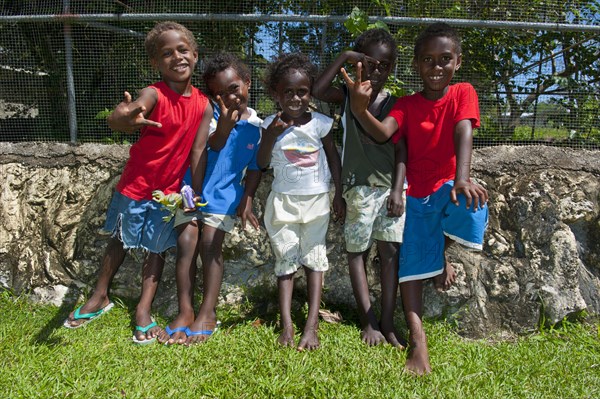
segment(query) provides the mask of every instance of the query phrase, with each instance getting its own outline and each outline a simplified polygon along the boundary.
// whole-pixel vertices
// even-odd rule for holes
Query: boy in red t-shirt
[[[405,369],[418,374],[425,374],[431,371],[425,333],[422,324],[422,281],[432,277],[437,288],[446,289],[454,282],[455,272],[445,258],[445,250],[454,240],[470,249],[481,250],[488,218],[487,191],[470,180],[473,129],[479,127],[479,106],[476,92],[469,83],[449,84],[461,64],[461,46],[459,37],[453,28],[443,23],[434,23],[420,34],[415,43],[413,66],[423,81],[423,91],[399,99],[382,123],[369,113],[367,108],[371,86],[369,81],[362,82],[358,72],[356,83],[342,70],[345,81],[351,89],[352,111],[363,127],[377,139],[382,140],[392,137],[396,150],[396,175],[406,176],[408,184],[404,242],[401,249],[399,275],[402,298],[409,334],[409,353]],[[390,194],[390,207],[392,212],[399,215],[404,211],[401,189]]]
[[[159,71],[162,80],[142,90],[134,103],[128,93],[108,119],[109,125],[116,130],[130,132],[141,129],[140,139],[130,148],[130,155],[117,186],[108,210],[104,228],[111,236],[102,261],[99,276],[92,296],[81,306],[69,315],[63,325],[68,328],[77,328],[98,317],[113,307],[108,294],[111,281],[121,265],[129,248],[141,248],[148,252],[143,264],[141,295],[135,314],[136,326],[133,337],[133,343],[143,344],[154,342],[162,329],[151,319],[151,307],[164,266],[165,250],[176,245],[176,237],[172,223],[162,219],[170,214],[152,199],[152,191],[160,190],[166,194],[178,192],[186,169],[191,165],[193,186],[197,192],[201,191],[205,163],[202,159],[206,144],[209,124],[212,117],[212,108],[206,96],[190,84],[198,58],[197,44],[192,33],[180,24],[173,22],[163,22],[156,25],[146,36],[145,45],[152,66]]]

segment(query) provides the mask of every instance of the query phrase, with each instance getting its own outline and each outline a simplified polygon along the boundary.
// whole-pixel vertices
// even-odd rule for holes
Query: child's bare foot
[[[441,274],[434,277],[433,278],[435,288],[439,291],[444,291],[449,289],[454,283],[456,279],[456,273],[454,268],[450,262],[446,261],[445,265],[444,270]]]
[[[405,370],[413,374],[420,376],[425,375],[431,373],[431,366],[429,360],[428,350],[426,345],[419,345],[415,346],[410,346],[409,351],[405,366]]]
[[[309,350],[314,350],[320,348],[320,342],[318,338],[317,332],[317,328],[313,327],[306,327],[303,333],[300,341],[297,348],[298,351]]]
[[[155,323],[148,311],[140,310],[136,310],[136,314],[135,318],[136,322],[136,326],[143,327],[141,328],[136,328],[134,332],[134,337],[136,342],[139,343],[148,340],[153,340],[157,338],[164,330]],[[151,324],[155,325],[147,329],[147,326],[153,325]]]
[[[380,324],[381,328],[381,332],[387,342],[393,346],[401,350],[405,349],[407,344],[405,340],[401,338],[400,334],[396,330],[393,323],[385,322],[382,321]]]
[[[289,326],[284,326],[280,335],[277,340],[277,341],[281,346],[288,347],[294,347],[295,345],[294,337],[295,333],[293,326],[294,325],[287,325]]]
[[[203,343],[209,339],[211,335],[215,332],[218,327],[219,323],[215,320],[200,321],[196,320],[187,328],[185,330],[187,337],[185,344],[188,345]]]
[[[365,326],[361,332],[361,338],[367,345],[372,346],[378,345],[386,342],[386,339],[382,333],[379,329],[370,325]]]
[[[194,316],[193,311],[189,313],[180,313],[172,322],[167,325],[165,329],[160,332],[157,339],[160,343],[168,345],[179,344],[183,344],[187,341],[187,336],[185,330],[194,320]]]

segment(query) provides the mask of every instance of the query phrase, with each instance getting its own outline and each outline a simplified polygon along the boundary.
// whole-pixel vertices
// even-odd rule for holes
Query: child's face
[[[379,43],[369,47],[364,53],[366,57],[366,61],[363,70],[363,80],[370,80],[374,92],[377,93],[383,88],[391,72],[395,62],[393,58],[393,52],[387,44]]]
[[[455,72],[459,69],[461,62],[461,54],[457,54],[455,44],[453,40],[447,37],[433,37],[425,42],[422,47],[417,56],[413,61],[413,66],[422,79],[424,88],[422,93],[426,99],[434,100],[442,98],[445,94],[452,78]]]
[[[248,92],[251,84],[250,80],[244,81],[233,68],[226,68],[226,69],[215,74],[215,76],[207,83],[208,89],[212,96],[216,99],[217,96],[221,97],[225,106],[228,108],[232,106],[237,101],[239,101],[239,110],[240,114],[244,113],[247,107],[248,101]]]
[[[198,59],[198,54],[188,42],[182,33],[176,30],[169,30],[162,33],[158,38],[156,55],[151,59],[151,63],[160,73],[164,81],[176,83],[185,83],[190,81]]]
[[[301,119],[305,114],[308,108],[311,97],[311,83],[309,77],[304,73],[298,70],[292,69],[281,80],[277,85],[274,95],[282,110],[285,121]]]

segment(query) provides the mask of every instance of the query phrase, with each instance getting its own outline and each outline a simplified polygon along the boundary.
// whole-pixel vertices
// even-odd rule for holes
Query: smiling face
[[[363,80],[370,80],[374,93],[378,93],[384,86],[391,72],[395,62],[393,50],[386,43],[379,43],[368,47],[364,52],[366,56],[365,68],[363,70]]]
[[[422,93],[424,97],[430,100],[436,100],[442,98],[445,94],[452,79],[454,74],[459,68],[461,64],[461,54],[457,54],[455,42],[450,38],[441,36],[432,37],[424,42],[418,53],[413,61],[413,66],[420,76],[423,83],[423,89]]]
[[[163,80],[173,90],[181,94],[186,94],[191,81],[191,77],[197,63],[198,55],[182,33],[176,30],[169,30],[160,34],[157,40],[155,54],[151,59],[151,65],[159,71]]]
[[[239,111],[241,116],[246,113],[248,101],[248,93],[250,86],[250,80],[244,81],[238,74],[234,68],[229,67],[215,74],[213,78],[207,83],[207,87],[212,96],[216,98],[218,95],[222,99],[226,107],[228,108],[237,101],[239,101]]]
[[[282,78],[277,85],[273,97],[279,104],[282,110],[282,120],[289,123],[293,119],[295,124],[302,124],[310,120],[310,115],[307,111],[311,97],[311,83],[309,77],[304,73],[296,69],[290,69]]]

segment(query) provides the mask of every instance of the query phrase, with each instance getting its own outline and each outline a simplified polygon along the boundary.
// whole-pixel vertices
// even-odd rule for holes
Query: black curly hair
[[[450,39],[454,42],[455,49],[458,55],[462,54],[461,40],[457,32],[454,28],[447,24],[442,22],[437,22],[439,23],[434,23],[426,27],[418,36],[415,42],[414,52],[414,56],[417,57],[423,46],[426,41],[432,38],[439,37],[446,37]]]
[[[300,53],[281,54],[278,58],[268,65],[264,79],[265,86],[271,94],[276,92],[277,86],[281,79],[292,70],[296,70],[306,74],[310,81],[311,89],[317,76],[318,71],[316,66],[312,63],[307,55]]]
[[[198,52],[198,46],[193,33],[181,24],[171,21],[165,21],[156,24],[147,34],[145,38],[144,45],[147,53],[150,58],[155,58],[157,51],[157,41],[161,34],[170,30],[180,31],[194,51]]]
[[[203,74],[203,79],[205,87],[209,88],[209,82],[214,78],[216,74],[230,68],[232,68],[243,81],[246,82],[251,80],[251,72],[247,65],[239,58],[235,54],[227,52],[220,52],[206,62]]]
[[[389,47],[392,52],[392,59],[396,61],[398,53],[396,40],[394,38],[386,29],[380,28],[372,28],[374,29],[369,29],[360,34],[357,38],[354,45],[353,50],[357,52],[364,53],[371,46],[379,44],[383,44]]]

